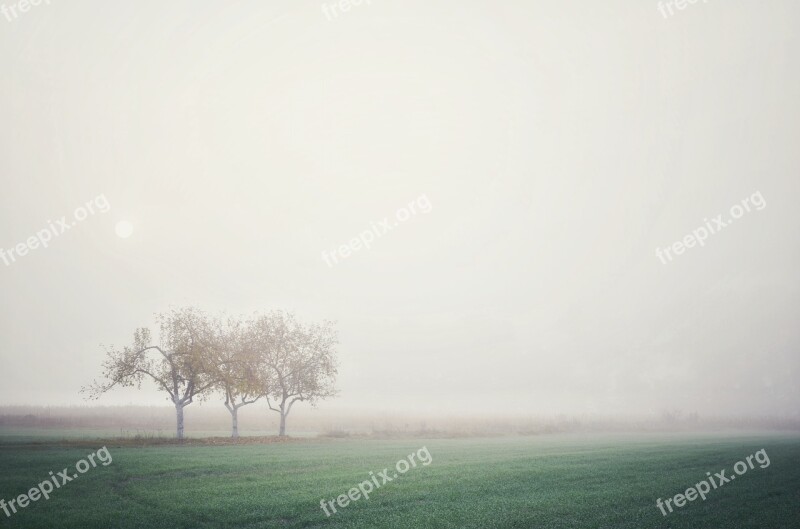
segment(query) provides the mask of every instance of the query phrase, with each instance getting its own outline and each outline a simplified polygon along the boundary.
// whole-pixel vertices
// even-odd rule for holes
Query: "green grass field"
[[[0,510],[0,527],[40,528],[44,529],[177,528],[483,528],[796,528],[800,527],[800,438],[794,435],[709,436],[551,436],[516,438],[381,441],[377,440],[305,440],[276,444],[219,446],[163,446],[138,448],[107,443],[114,463],[94,468],[9,518]],[[13,499],[67,466],[73,474],[75,463],[103,445],[81,448],[52,445],[28,446],[7,437],[0,445],[0,499]],[[730,475],[734,463],[763,448],[770,457],[770,465],[763,469],[758,466],[722,487],[664,517],[655,506],[656,498],[672,497],[724,467]],[[360,498],[328,518],[320,508],[320,499],[334,499],[386,467],[392,476],[394,464],[425,445],[433,459],[428,466],[419,465],[373,491],[369,499]]]

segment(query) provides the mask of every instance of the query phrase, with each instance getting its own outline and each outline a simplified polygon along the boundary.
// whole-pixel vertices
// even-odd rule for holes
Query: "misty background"
[[[800,6],[789,1],[697,3],[665,20],[651,1],[553,2],[404,1],[374,0],[328,19],[317,1],[161,2],[148,0],[127,4],[93,1],[44,3],[10,22],[0,18],[0,248],[9,249],[102,193],[112,206],[0,270],[0,405],[85,405],[77,390],[99,375],[105,344],[126,345],[136,327],[153,325],[153,312],[187,304],[236,314],[286,308],[305,321],[336,319],[340,335],[338,397],[320,404],[320,413],[588,414],[633,415],[678,410],[706,415],[798,416],[799,209],[800,37],[794,27]],[[664,265],[654,254],[757,191],[767,204]],[[433,205],[331,268],[321,258],[424,193]],[[100,405],[169,405],[163,394],[148,386],[142,390],[115,390],[102,398]],[[118,221],[130,221],[134,233],[124,240],[114,233]]]

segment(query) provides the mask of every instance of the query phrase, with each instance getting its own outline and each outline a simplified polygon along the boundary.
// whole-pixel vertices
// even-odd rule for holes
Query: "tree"
[[[279,436],[286,436],[286,420],[295,403],[305,401],[314,406],[319,400],[335,395],[334,383],[337,372],[335,347],[338,342],[333,323],[327,321],[320,324],[304,325],[296,321],[293,315],[282,312],[273,312],[266,315],[257,316],[249,325],[248,338],[248,347],[258,355],[263,373],[263,379],[269,384],[265,391],[269,409],[280,414]]]
[[[176,410],[177,438],[184,439],[184,408],[192,403],[195,398],[213,386],[216,381],[210,374],[209,362],[214,343],[208,317],[200,310],[191,307],[171,310],[155,316],[160,332],[159,344],[152,344],[150,329],[140,328],[134,332],[133,344],[120,349],[112,347],[107,350],[107,357],[103,364],[103,382],[96,381],[81,391],[95,400],[116,386],[141,388],[142,381],[148,378],[153,380],[161,390],[167,393]]]
[[[253,404],[266,395],[268,383],[263,374],[263,370],[259,369],[258,358],[251,349],[247,347],[245,328],[244,324],[239,320],[228,318],[225,323],[216,321],[215,344],[213,350],[211,367],[215,370],[213,375],[217,382],[216,387],[222,392],[225,398],[224,405],[231,415],[232,425],[232,438],[239,438],[238,423],[238,410],[245,405]]]

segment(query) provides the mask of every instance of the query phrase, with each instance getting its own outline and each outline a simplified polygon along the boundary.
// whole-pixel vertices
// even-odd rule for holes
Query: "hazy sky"
[[[559,1],[372,0],[342,12],[334,1],[52,2],[8,18],[0,15],[0,247],[7,251],[101,195],[111,210],[94,214],[8,265],[0,259],[0,404],[80,404],[79,388],[98,375],[104,344],[126,344],[135,327],[151,324],[153,312],[184,303],[236,313],[283,308],[306,320],[337,319],[341,337],[338,408],[622,413],[679,410],[706,413],[798,413],[800,364],[799,288],[800,110],[800,4],[791,0],[699,2],[664,18],[653,0]],[[321,258],[424,194],[429,206],[331,267]],[[757,192],[760,205],[703,242],[662,263],[655,248],[667,248]],[[110,393],[101,403],[164,403],[156,391]],[[119,221],[130,221],[134,232],[126,239],[114,233]]]

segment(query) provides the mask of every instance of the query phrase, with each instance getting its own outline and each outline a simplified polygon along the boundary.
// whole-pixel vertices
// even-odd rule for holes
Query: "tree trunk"
[[[176,404],[177,426],[177,437],[180,441],[184,439],[184,406],[181,404]]]
[[[281,437],[285,437],[286,435],[286,414],[282,406],[280,413],[281,418],[280,419],[280,425],[279,436]]]
[[[238,409],[235,405],[230,410],[232,418],[232,438],[239,438],[238,423]]]

